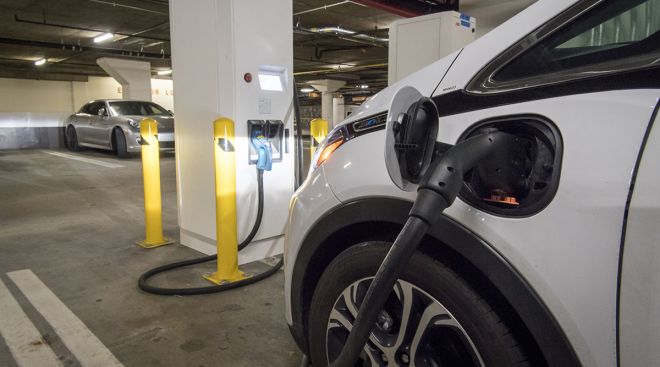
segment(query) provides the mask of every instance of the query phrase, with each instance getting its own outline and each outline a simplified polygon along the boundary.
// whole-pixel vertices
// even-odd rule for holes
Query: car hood
[[[156,120],[158,124],[158,128],[164,131],[169,130],[174,130],[174,117],[170,116],[166,116],[158,115],[154,116],[132,115],[125,115],[123,116],[119,116],[119,118],[123,118],[130,119],[136,121],[140,121],[146,118],[150,118]]]

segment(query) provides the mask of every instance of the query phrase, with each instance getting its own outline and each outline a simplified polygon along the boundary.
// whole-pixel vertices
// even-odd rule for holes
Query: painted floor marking
[[[102,166],[108,168],[121,168],[125,166],[117,164],[89,158],[82,157],[70,154],[63,153],[59,152],[42,150],[42,152],[48,154],[60,157],[79,161],[91,164]]]
[[[4,339],[12,355],[18,366],[25,367],[39,366],[48,367],[61,367],[62,365],[57,357],[50,347],[45,342],[41,334],[26,315],[23,310],[4,283],[0,279],[0,334]]]
[[[123,366],[116,358],[73,312],[67,308],[57,296],[30,270],[26,269],[7,273],[9,277],[18,287],[30,302],[52,327],[66,346],[73,354],[83,367],[94,367]]]

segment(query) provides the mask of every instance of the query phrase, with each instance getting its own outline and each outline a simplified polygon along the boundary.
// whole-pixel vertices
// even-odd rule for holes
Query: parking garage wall
[[[63,123],[67,116],[76,111],[85,103],[94,99],[114,98],[121,99],[122,95],[121,86],[113,79],[109,77],[89,77],[87,82],[33,80],[0,78],[0,149],[50,148],[57,147],[63,147]],[[152,100],[168,109],[173,110],[173,89],[171,80],[159,79],[152,79]]]

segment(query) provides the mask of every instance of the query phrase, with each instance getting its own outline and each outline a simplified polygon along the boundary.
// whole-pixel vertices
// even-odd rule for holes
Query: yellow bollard
[[[329,131],[329,124],[327,120],[319,118],[310,121],[310,134],[312,137],[311,152],[310,157],[313,159],[316,148],[327,135]]]
[[[136,243],[145,248],[153,248],[173,243],[173,241],[163,236],[162,223],[161,191],[160,184],[159,147],[157,136],[157,122],[153,119],[147,118],[141,121],[140,126],[141,143],[142,147],[141,151],[143,171],[145,217],[146,239]]]
[[[203,277],[216,284],[232,282],[246,278],[245,274],[238,269],[238,241],[236,191],[236,179],[234,129],[234,122],[227,118],[218,118],[214,123],[214,151],[215,173],[216,213],[217,272]]]

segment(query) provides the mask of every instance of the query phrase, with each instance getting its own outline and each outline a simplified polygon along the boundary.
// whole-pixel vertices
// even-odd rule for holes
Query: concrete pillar
[[[322,104],[322,113],[321,118],[333,124],[333,102],[334,96],[332,92],[322,92],[322,96],[321,100]]]
[[[122,86],[122,99],[134,99],[151,101],[151,68],[149,62],[104,57],[97,59],[97,64],[101,67]]]
[[[344,104],[344,99],[343,95],[338,97],[334,97],[333,99],[332,106],[333,122],[332,120],[333,127],[337,125],[344,120],[345,111]]]
[[[328,79],[320,80],[312,81],[308,82],[309,84],[322,93],[322,118],[328,121],[334,125],[333,112],[333,93],[346,84],[346,82],[344,81]]]

